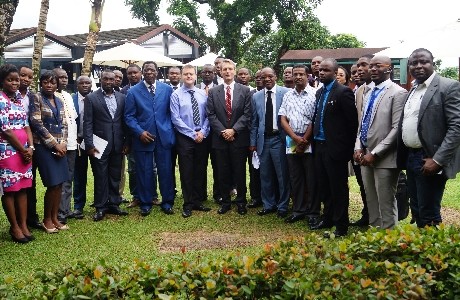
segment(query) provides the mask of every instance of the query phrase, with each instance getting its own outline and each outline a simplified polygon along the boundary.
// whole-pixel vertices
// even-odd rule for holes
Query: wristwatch
[[[35,147],[33,145],[28,147],[33,150],[34,151],[35,151]]]

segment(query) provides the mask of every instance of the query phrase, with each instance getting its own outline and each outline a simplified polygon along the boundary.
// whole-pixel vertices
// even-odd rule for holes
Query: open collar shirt
[[[299,94],[295,88],[287,92],[284,96],[278,115],[284,116],[288,119],[289,125],[293,131],[297,134],[304,134],[306,131],[309,125],[313,120],[314,115],[315,111],[315,104],[316,100],[315,95],[315,89],[308,85]]]

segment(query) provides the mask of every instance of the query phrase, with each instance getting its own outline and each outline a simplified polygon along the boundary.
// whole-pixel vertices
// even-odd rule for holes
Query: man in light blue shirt
[[[209,121],[206,114],[206,109],[207,97],[204,91],[194,86],[196,79],[195,67],[187,65],[182,68],[182,77],[183,85],[172,94],[170,105],[172,122],[175,128],[179,161],[179,169],[184,202],[182,215],[185,219],[192,215],[192,210],[207,211],[211,209],[202,205],[202,201],[206,199],[206,194],[207,188],[206,183],[207,171],[208,137],[210,128]]]

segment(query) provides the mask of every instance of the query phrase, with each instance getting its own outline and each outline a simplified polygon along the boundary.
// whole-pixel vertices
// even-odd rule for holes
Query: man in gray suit
[[[94,221],[99,221],[103,219],[106,213],[118,215],[127,215],[127,213],[119,208],[121,201],[119,190],[121,175],[122,158],[128,151],[127,129],[123,117],[125,101],[125,96],[118,92],[114,91],[114,87],[115,75],[111,70],[107,70],[102,73],[101,80],[101,88],[94,92],[86,96],[84,111],[84,124],[83,122],[85,148],[89,156],[94,177],[94,201],[96,212],[93,218]],[[108,142],[105,149],[97,149],[94,144],[93,135],[95,135]],[[96,158],[97,153],[102,152],[101,158]]]
[[[221,74],[225,82],[209,90],[207,106],[207,114],[212,130],[212,146],[215,150],[218,169],[219,186],[222,198],[222,204],[217,213],[224,214],[231,209],[231,203],[230,192],[234,182],[237,187],[237,196],[234,201],[237,205],[237,210],[240,215],[247,214],[246,203],[246,162],[247,152],[249,145],[249,124],[251,116],[251,94],[249,88],[233,81],[236,73],[235,63],[225,58],[220,65]]]
[[[410,199],[411,210],[418,227],[437,225],[442,222],[440,211],[442,198],[447,179],[454,178],[460,169],[460,82],[439,76],[434,70],[433,55],[429,50],[421,48],[413,51],[409,58],[409,71],[415,79],[415,83],[406,100],[400,122],[398,140],[398,164],[407,169],[407,181]]]
[[[391,58],[384,56],[377,56],[371,59],[369,66],[371,78],[373,82],[372,90],[367,92],[364,99],[363,109],[355,145],[354,160],[361,165],[361,171],[366,194],[370,225],[382,229],[393,228],[396,224],[398,219],[397,206],[395,196],[399,172],[396,162],[396,152],[397,129],[404,101],[407,91],[391,81],[390,76],[392,71]]]
[[[290,89],[276,85],[277,78],[273,69],[269,68],[265,68],[261,70],[261,78],[265,88],[255,93],[252,98],[252,111],[250,145],[250,151],[256,151],[260,159],[261,192],[261,196],[263,204],[263,209],[258,212],[258,215],[265,215],[276,212],[279,218],[283,218],[287,217],[290,191],[289,186],[289,176],[287,167],[286,148],[286,134],[281,126],[280,119],[278,115],[284,96]],[[278,184],[279,192],[279,199],[275,199],[275,185]]]

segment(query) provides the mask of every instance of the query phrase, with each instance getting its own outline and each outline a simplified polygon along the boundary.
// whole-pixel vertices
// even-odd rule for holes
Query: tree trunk
[[[91,18],[89,26],[89,32],[87,37],[87,41],[85,49],[84,58],[81,75],[90,76],[93,59],[96,50],[96,46],[98,39],[98,35],[100,31],[102,20],[102,13],[105,1],[106,0],[94,0],[92,4],[92,9]]]
[[[6,42],[6,39],[13,21],[13,17],[16,11],[17,5],[18,7],[19,0],[12,0],[10,1],[0,1],[0,65],[2,62],[2,58],[4,54],[4,50]]]
[[[37,32],[35,37],[34,48],[32,59],[32,68],[34,76],[33,78],[32,87],[33,90],[36,91],[38,90],[38,81],[40,74],[40,68],[42,55],[43,45],[44,47],[45,33],[47,20],[47,16],[49,8],[49,0],[42,0],[41,5],[38,25],[37,28]]]

